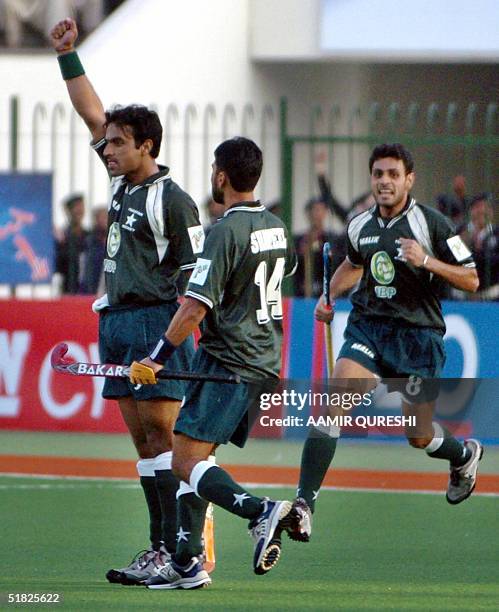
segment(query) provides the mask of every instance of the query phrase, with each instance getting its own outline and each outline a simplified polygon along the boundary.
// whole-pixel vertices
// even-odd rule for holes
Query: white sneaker
[[[157,575],[148,578],[144,583],[147,588],[152,589],[194,589],[207,586],[211,583],[211,579],[205,570],[197,557],[193,557],[187,566],[178,566],[175,562],[171,561],[158,570]]]
[[[447,502],[454,505],[463,501],[469,497],[475,488],[478,464],[482,457],[484,452],[483,447],[480,442],[474,439],[469,439],[464,442],[465,447],[471,451],[471,457],[463,466],[457,467],[451,466],[449,482],[446,496]]]

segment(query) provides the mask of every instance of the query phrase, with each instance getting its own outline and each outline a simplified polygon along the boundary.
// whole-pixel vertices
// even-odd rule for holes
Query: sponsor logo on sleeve
[[[468,258],[472,255],[468,248],[462,240],[460,236],[457,235],[450,238],[446,241],[452,253],[457,261],[461,262]]]
[[[201,258],[198,258],[194,269],[189,280],[190,283],[196,284],[202,286],[205,282],[212,262],[213,261]]]
[[[198,254],[202,253],[204,247],[204,243],[205,237],[203,227],[200,225],[196,226],[188,227],[188,231],[191,244],[192,250],[194,254]]]

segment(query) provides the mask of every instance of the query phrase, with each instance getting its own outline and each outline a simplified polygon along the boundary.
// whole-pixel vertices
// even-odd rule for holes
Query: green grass
[[[217,568],[210,588],[189,592],[148,591],[142,588],[111,585],[104,580],[105,570],[114,565],[121,565],[147,541],[145,509],[140,488],[130,483],[39,479],[2,477],[0,481],[2,540],[0,592],[61,592],[65,603],[54,608],[70,610],[180,610],[184,611],[269,610],[497,610],[499,606],[499,589],[495,580],[498,561],[497,540],[497,502],[496,498],[474,497],[457,507],[448,506],[443,495],[429,495],[323,491],[315,519],[313,541],[307,545],[285,541],[282,561],[269,575],[261,577],[253,575],[251,567],[252,546],[243,521],[221,510],[216,511]],[[266,489],[259,492],[281,498],[293,496],[291,489]]]

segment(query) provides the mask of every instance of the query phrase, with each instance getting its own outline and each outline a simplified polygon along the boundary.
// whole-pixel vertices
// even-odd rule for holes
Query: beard
[[[224,194],[222,190],[217,188],[215,185],[212,185],[212,199],[218,204],[224,204]]]

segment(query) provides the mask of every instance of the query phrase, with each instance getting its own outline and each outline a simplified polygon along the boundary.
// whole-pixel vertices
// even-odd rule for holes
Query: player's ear
[[[152,140],[150,139],[146,139],[141,145],[141,150],[144,155],[149,155],[151,152],[153,145]]]
[[[407,189],[410,191],[412,188],[414,184],[415,180],[415,173],[413,172],[411,172],[406,175],[406,181]]]
[[[216,177],[217,186],[220,190],[221,189],[228,184],[229,180],[227,174],[223,171],[218,171]]]

